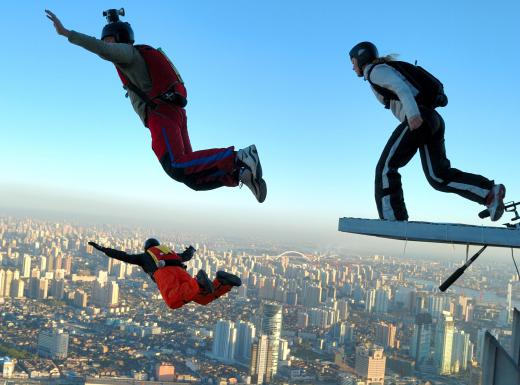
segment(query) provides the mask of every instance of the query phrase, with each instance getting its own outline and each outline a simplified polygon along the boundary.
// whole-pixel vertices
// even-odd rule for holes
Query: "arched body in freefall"
[[[187,102],[187,91],[181,76],[173,64],[162,50],[143,45],[134,45],[134,35],[130,23],[119,21],[119,15],[124,15],[124,11],[112,9],[104,12],[108,22],[103,29],[101,39],[64,28],[60,20],[51,11],[46,10],[47,16],[54,24],[58,34],[66,37],[70,42],[87,50],[114,64],[134,109],[143,123],[150,131],[152,142],[152,148],[165,172],[173,179],[182,183],[195,191],[209,190],[225,186],[234,187],[244,184],[249,188],[260,203],[266,199],[267,190],[257,149],[254,145],[235,151],[233,146],[227,147],[193,151],[188,133],[185,107]]]
[[[101,246],[94,242],[88,242],[91,246],[112,258],[128,263],[140,266],[152,279],[156,284],[166,304],[173,309],[179,308],[192,301],[202,305],[206,305],[230,291],[233,287],[242,285],[239,276],[222,271],[218,271],[214,280],[210,280],[204,270],[200,270],[194,278],[186,270],[185,262],[189,261],[193,256],[195,249],[191,246],[179,255],[166,246],[160,244],[156,239],[150,238],[145,243],[144,252],[140,254],[128,254],[122,251]]]

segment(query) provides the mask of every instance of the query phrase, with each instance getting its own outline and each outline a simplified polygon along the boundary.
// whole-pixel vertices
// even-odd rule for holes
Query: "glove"
[[[187,248],[180,254],[179,255],[181,258],[183,262],[184,262],[188,261],[192,259],[196,251],[196,249],[192,246],[191,245]]]
[[[90,241],[87,243],[96,249],[100,251],[104,252],[105,248],[96,243],[92,241]]]

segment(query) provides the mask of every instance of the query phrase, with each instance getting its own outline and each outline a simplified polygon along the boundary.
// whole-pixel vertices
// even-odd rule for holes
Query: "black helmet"
[[[369,42],[362,42],[357,44],[350,50],[349,55],[351,59],[356,57],[357,63],[360,69],[362,69],[364,65],[368,64],[378,57],[378,51],[376,47],[373,43]]]
[[[103,12],[103,16],[107,17],[107,23],[103,28],[101,37],[102,41],[105,37],[114,36],[116,42],[121,43],[127,43],[134,44],[134,34],[132,28],[128,22],[123,22],[119,20],[119,15],[123,16],[125,15],[124,8],[118,10],[114,9],[110,9]]]
[[[153,247],[161,245],[160,244],[158,240],[154,238],[150,238],[146,240],[144,245],[144,249],[146,252],[149,248]]]

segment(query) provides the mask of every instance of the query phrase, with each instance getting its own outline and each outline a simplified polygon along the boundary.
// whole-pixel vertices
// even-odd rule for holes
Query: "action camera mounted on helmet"
[[[125,12],[123,7],[118,10],[114,9],[110,9],[105,11],[103,11],[103,16],[105,16],[107,20],[107,23],[111,23],[118,22],[119,20],[119,16],[125,16]]]
[[[101,39],[105,39],[106,37],[113,36],[117,43],[123,43],[134,44],[134,34],[132,29],[129,23],[120,21],[119,16],[125,16],[124,8],[120,8],[119,10],[115,9],[110,9],[102,12],[104,17],[105,16],[107,20],[107,24],[103,28]]]

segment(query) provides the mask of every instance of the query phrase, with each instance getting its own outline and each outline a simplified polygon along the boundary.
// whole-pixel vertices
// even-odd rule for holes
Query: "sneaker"
[[[262,169],[259,158],[257,150],[254,144],[248,147],[238,150],[236,158],[242,164],[240,165],[250,169],[253,174],[254,179],[262,179]]]
[[[505,197],[506,190],[504,184],[495,184],[491,189],[486,199],[486,205],[488,209],[490,216],[491,221],[496,221],[500,219],[503,214],[505,209],[503,200]]]
[[[265,201],[267,193],[267,189],[265,181],[262,178],[258,179],[253,178],[252,172],[248,168],[244,168],[240,170],[239,180],[241,185],[239,186],[245,185],[252,191],[259,203],[261,203]]]
[[[203,292],[208,293],[213,293],[214,291],[213,283],[212,282],[208,277],[205,271],[201,269],[202,270],[199,270],[196,276],[196,279],[199,286]]]
[[[218,271],[216,275],[216,279],[222,284],[224,285],[237,286],[235,287],[241,286],[242,282],[240,278],[237,276],[233,274],[223,271]]]

